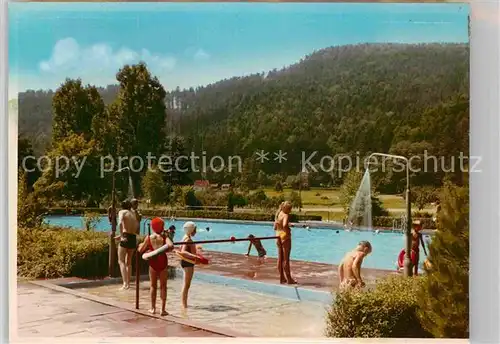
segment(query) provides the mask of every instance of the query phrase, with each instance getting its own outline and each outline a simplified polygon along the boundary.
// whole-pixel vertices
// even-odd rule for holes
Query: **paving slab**
[[[271,295],[244,290],[240,288],[228,285],[215,284],[194,280],[191,287],[189,297],[189,309],[185,312],[180,309],[181,302],[180,297],[182,286],[182,277],[167,281],[167,310],[172,316],[217,327],[224,331],[239,332],[242,336],[265,337],[284,337],[317,338],[324,337],[325,317],[328,305],[316,302],[301,302]],[[78,292],[85,292],[102,299],[119,301],[128,304],[135,304],[135,290],[119,291],[120,284],[114,285],[99,285],[94,287],[90,285],[85,288],[78,288]],[[145,281],[139,284],[139,307],[146,310],[149,306],[149,282]]]
[[[135,313],[131,311],[93,301],[70,294],[61,292],[29,283],[18,283],[18,336],[22,338],[29,337],[88,337],[92,338],[99,337],[127,336],[144,337],[223,337],[225,336],[175,322]]]

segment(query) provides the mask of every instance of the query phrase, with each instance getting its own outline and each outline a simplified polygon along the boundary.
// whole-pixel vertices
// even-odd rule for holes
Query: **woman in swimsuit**
[[[187,304],[188,294],[191,283],[194,273],[194,264],[181,259],[181,266],[184,272],[184,282],[181,297],[182,306],[185,310],[187,308]],[[188,221],[183,225],[185,235],[182,241],[186,243],[193,243],[192,237],[196,234],[196,226],[194,222]],[[196,248],[194,244],[183,244],[181,247],[181,252],[188,256],[192,256],[193,260],[197,260],[196,252]]]
[[[289,220],[289,213],[291,212],[292,206],[290,202],[286,201],[281,204],[276,216],[274,227],[276,234],[279,238],[277,241],[279,255],[278,256],[278,268],[280,275],[280,283],[294,284],[298,283],[291,277],[290,266],[290,258],[292,243],[291,236],[291,232]]]
[[[153,257],[148,260],[149,266],[150,288],[151,306],[150,313],[153,314],[156,312],[157,284],[158,278],[160,281],[160,295],[162,303],[161,315],[164,316],[168,314],[166,311],[167,284],[168,276],[168,260],[166,252],[164,252]],[[173,251],[173,245],[169,238],[164,234],[164,221],[160,218],[157,217],[152,219],[151,224],[154,233],[145,237],[144,242],[140,244],[138,250],[140,254],[153,251],[163,246],[168,243],[172,248],[167,251]]]

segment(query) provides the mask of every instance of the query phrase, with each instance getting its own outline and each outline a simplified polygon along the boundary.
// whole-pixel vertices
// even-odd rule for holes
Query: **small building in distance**
[[[210,182],[207,180],[196,180],[194,183],[193,189],[196,191],[202,191],[208,189],[210,186]]]
[[[230,189],[231,187],[231,185],[229,184],[222,184],[221,189],[221,190],[226,191]]]

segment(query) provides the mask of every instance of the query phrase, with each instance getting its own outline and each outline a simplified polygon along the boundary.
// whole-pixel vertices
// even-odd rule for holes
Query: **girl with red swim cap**
[[[156,311],[157,284],[158,278],[160,281],[160,294],[162,302],[161,316],[169,315],[166,311],[167,284],[168,274],[168,259],[166,253],[161,253],[153,257],[148,260],[149,265],[150,287],[151,306],[150,313],[154,314]],[[151,223],[151,227],[154,233],[147,236],[138,248],[140,254],[153,251],[167,244],[172,245],[172,247],[169,251],[173,249],[173,244],[164,232],[164,221],[160,218],[157,217],[152,219]]]

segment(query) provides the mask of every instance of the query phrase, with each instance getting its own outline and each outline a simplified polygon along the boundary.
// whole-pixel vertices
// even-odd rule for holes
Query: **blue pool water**
[[[404,246],[404,234],[391,232],[377,234],[367,231],[360,231],[346,232],[342,228],[334,229],[313,228],[309,230],[295,227],[292,231],[292,250],[291,259],[332,264],[338,264],[346,252],[352,249],[362,240],[368,240],[372,244],[373,253],[365,259],[363,266],[369,268],[392,270],[396,268],[397,255]],[[194,219],[199,229],[194,240],[228,239],[232,236],[239,238],[244,238],[251,234],[261,237],[275,235],[272,226],[268,224],[224,223]],[[232,243],[207,244],[202,247],[207,250],[241,254],[247,253],[248,242],[236,242]],[[45,222],[50,225],[76,228],[81,229],[83,225],[82,218],[78,216],[50,216],[45,218]],[[275,240],[264,240],[262,243],[270,257],[277,257],[277,251]],[[177,229],[175,240],[180,241],[183,235],[182,228],[184,221],[172,221],[165,219],[166,227],[174,224]],[[110,225],[106,217],[102,217],[96,228],[99,231],[110,231]],[[144,232],[144,219],[141,224],[141,231]],[[256,256],[256,251],[252,249],[251,254]],[[425,257],[422,248],[420,257]],[[210,228],[209,232],[205,231],[206,226]]]

